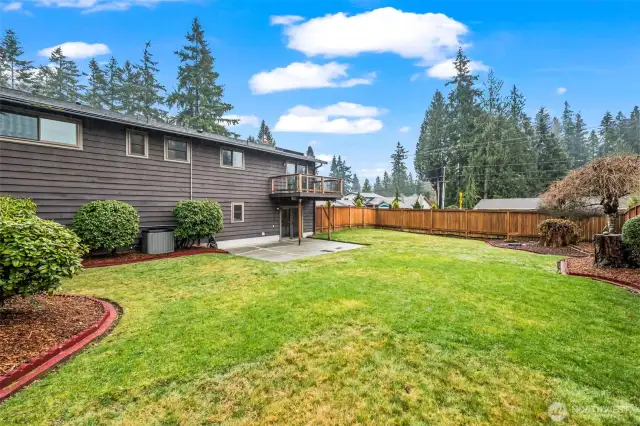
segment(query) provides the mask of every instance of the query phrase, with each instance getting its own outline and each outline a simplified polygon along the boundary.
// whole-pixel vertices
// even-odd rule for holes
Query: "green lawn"
[[[335,233],[337,239],[372,244],[366,248],[276,265],[227,255],[204,255],[90,270],[63,284],[65,292],[93,295],[117,301],[126,311],[113,333],[51,374],[0,405],[0,424],[277,424],[286,423],[305,424],[536,424],[550,421],[546,408],[555,401],[565,404],[570,415],[564,422],[579,424],[640,424],[640,298],[620,288],[580,278],[562,276],[555,273],[557,258],[489,247],[481,242],[377,230],[356,230]]]

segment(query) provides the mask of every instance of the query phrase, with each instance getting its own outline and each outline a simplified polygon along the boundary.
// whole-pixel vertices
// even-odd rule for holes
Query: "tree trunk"
[[[595,257],[594,261],[596,266],[604,268],[617,268],[625,266],[625,252],[621,235],[619,234],[611,234],[605,235],[599,234],[594,236],[594,247]]]
[[[608,232],[613,235],[616,231],[616,223],[617,213],[615,214],[608,214],[607,217],[607,224]]]

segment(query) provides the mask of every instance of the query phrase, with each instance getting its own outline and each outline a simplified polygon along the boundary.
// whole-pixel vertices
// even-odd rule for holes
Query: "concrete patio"
[[[263,245],[241,247],[229,249],[230,253],[258,260],[273,262],[283,262],[332,253],[360,248],[365,246],[355,244],[338,242],[306,238],[302,240],[302,244],[298,245],[298,240],[292,239],[285,239],[280,242]]]

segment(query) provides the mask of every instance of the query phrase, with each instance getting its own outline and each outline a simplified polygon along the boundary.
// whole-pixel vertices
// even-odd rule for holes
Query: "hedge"
[[[76,213],[72,221],[72,228],[86,245],[93,249],[106,249],[113,250],[117,248],[131,246],[140,235],[140,221],[139,216],[134,207],[122,201],[110,200],[102,200],[88,203],[82,206]]]

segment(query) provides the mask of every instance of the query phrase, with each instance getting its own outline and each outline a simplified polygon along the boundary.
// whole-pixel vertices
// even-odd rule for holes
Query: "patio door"
[[[281,223],[280,238],[297,238],[298,234],[298,207],[281,207]]]

